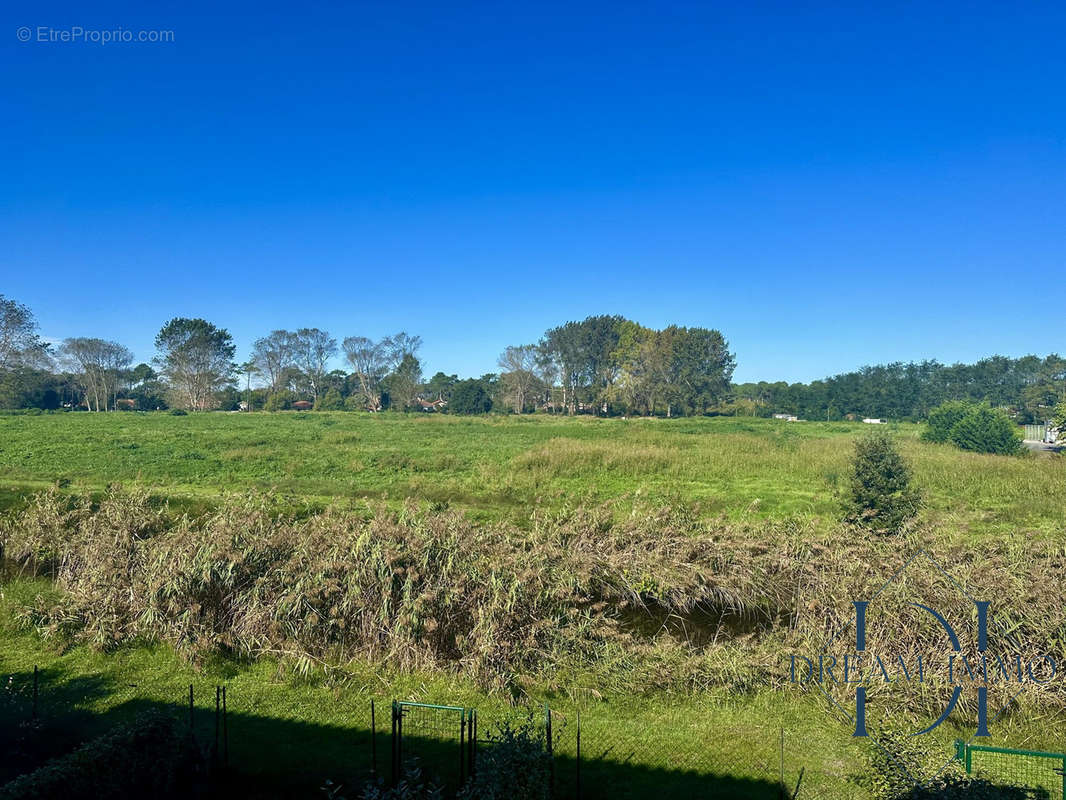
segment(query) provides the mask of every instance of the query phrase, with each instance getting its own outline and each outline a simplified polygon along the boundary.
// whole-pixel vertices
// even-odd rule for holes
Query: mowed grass
[[[702,514],[744,521],[799,516],[832,522],[838,517],[853,442],[870,428],[856,423],[794,423],[749,419],[610,419],[533,416],[527,417],[325,413],[237,414],[70,414],[0,417],[0,491],[8,505],[30,491],[58,482],[72,492],[99,491],[114,482],[145,487],[177,504],[209,503],[221,493],[246,490],[275,491],[297,502],[315,505],[364,499],[415,500],[462,508],[476,518],[521,521],[543,507],[612,501],[697,503]],[[926,498],[926,517],[951,533],[1032,530],[1060,534],[1066,498],[1066,459],[1032,456],[1012,458],[966,454],[952,447],[920,443],[918,425],[892,425]]]

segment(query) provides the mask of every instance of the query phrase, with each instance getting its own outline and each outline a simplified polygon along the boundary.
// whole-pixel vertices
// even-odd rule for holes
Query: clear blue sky
[[[244,357],[253,338],[277,327],[319,326],[337,335],[380,335],[403,329],[423,335],[425,370],[474,375],[492,370],[504,345],[534,341],[550,325],[596,313],[619,313],[656,327],[671,323],[718,327],[737,353],[737,380],[807,380],[870,363],[928,357],[969,361],[988,354],[1066,351],[1062,298],[1066,264],[1066,6],[1060,3],[859,4],[798,11],[800,4],[464,3],[260,3],[219,13],[214,4],[12,2],[0,12],[0,292],[32,306],[47,337],[91,335],[117,339],[148,360],[156,330],[172,316],[202,316],[232,331]],[[173,43],[39,42],[37,28],[173,30]],[[31,42],[18,41],[19,26],[31,28]]]

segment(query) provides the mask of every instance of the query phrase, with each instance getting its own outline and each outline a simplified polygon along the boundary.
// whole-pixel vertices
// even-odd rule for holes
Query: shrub
[[[911,485],[910,472],[894,443],[886,433],[876,433],[858,440],[853,458],[849,497],[847,507],[849,520],[880,533],[897,533],[916,515],[920,505],[920,493]]]
[[[529,800],[548,800],[551,792],[551,759],[546,749],[543,731],[530,716],[516,725],[508,721],[498,725],[496,734],[490,736],[493,745],[479,752],[477,772],[458,795],[459,800],[509,800],[514,797]]]
[[[453,389],[447,408],[449,412],[459,414],[479,414],[488,413],[492,408],[492,400],[480,381],[475,379],[468,379],[457,383]]]
[[[286,410],[290,408],[294,398],[292,393],[286,389],[281,389],[271,393],[266,400],[263,406],[263,411],[274,412]]]
[[[982,405],[972,407],[951,429],[951,441],[961,449],[983,453],[1007,455],[1017,454],[1021,449],[1021,436],[1017,427],[1006,414],[1001,410]]]
[[[935,741],[891,732],[877,737],[877,745],[871,747],[869,756],[870,771],[855,781],[869,791],[874,800],[1034,800],[1038,796],[1045,796],[1030,789],[996,785],[987,780],[967,775],[956,760],[941,770],[944,754]]]
[[[204,759],[190,736],[179,732],[179,726],[173,718],[160,712],[150,712],[91,741],[69,754],[53,760],[35,771],[17,778],[0,789],[0,800],[103,800],[134,797],[170,798],[191,796],[204,775]]]
[[[927,426],[922,434],[922,439],[932,442],[944,443],[950,441],[953,428],[975,405],[965,401],[948,401],[930,411],[927,420]]]
[[[315,401],[314,410],[319,411],[333,411],[344,410],[344,399],[340,393],[336,388],[330,388],[324,394],[319,396]]]

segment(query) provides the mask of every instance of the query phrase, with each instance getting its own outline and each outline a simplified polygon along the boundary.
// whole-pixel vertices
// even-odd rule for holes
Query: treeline
[[[31,310],[0,295],[0,408],[66,408],[100,411],[117,409],[416,410],[480,413],[492,411],[674,416],[712,414],[768,417],[778,412],[816,421],[874,417],[920,421],[943,402],[956,400],[984,403],[1007,411],[1018,423],[1055,419],[1054,407],[1066,400],[1066,357],[989,357],[971,365],[928,361],[871,366],[808,383],[731,383],[735,360],[722,333],[711,328],[670,326],[656,331],[620,316],[598,315],[552,327],[534,343],[508,346],[498,359],[498,372],[467,379],[439,372],[426,379],[419,355],[423,339],[403,331],[377,340],[363,335],[339,339],[316,327],[273,331],[255,341],[247,359],[239,364],[230,332],[202,319],[171,319],[156,336],[157,356],[149,363],[134,364],[133,354],[120,343],[92,337],[73,337],[51,346],[40,340]]]
[[[944,365],[936,361],[927,361],[871,366],[808,383],[764,382],[739,384],[734,387],[734,413],[755,416],[770,416],[775,413],[787,413],[811,420],[838,420],[850,417],[876,417],[899,420],[923,420],[936,407],[947,401],[962,400],[980,403],[1007,410],[1018,422],[1041,422],[1052,417],[1055,406],[1066,399],[1066,358],[1053,354],[1043,358],[1033,355],[1016,358],[993,356],[971,364]]]
[[[619,316],[594,316],[549,329],[537,343],[507,347],[498,360],[500,372],[465,379],[439,372],[426,379],[419,358],[422,338],[404,331],[378,339],[357,335],[339,340],[322,329],[275,330],[254,341],[248,360],[238,363],[231,333],[203,319],[176,318],[166,323],[155,338],[157,356],[149,363],[134,364],[132,351],[117,342],[91,337],[73,337],[51,346],[40,340],[31,310],[0,295],[0,407],[103,411],[119,409],[260,410],[416,410],[481,413],[489,411],[674,415],[707,413],[728,399],[734,360],[721,333],[715,330],[672,326],[656,331]],[[330,368],[341,358],[345,368]]]

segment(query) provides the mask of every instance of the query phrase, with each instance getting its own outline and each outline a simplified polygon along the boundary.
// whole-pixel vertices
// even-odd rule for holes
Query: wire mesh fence
[[[707,712],[693,715],[668,704],[635,712],[599,703],[534,708],[525,713],[500,707],[487,710],[479,721],[476,710],[457,706],[379,699],[337,690],[332,710],[323,716],[320,706],[314,722],[302,720],[298,703],[278,714],[278,686],[233,687],[204,681],[193,685],[175,683],[164,690],[173,700],[165,704],[145,697],[138,687],[90,678],[61,682],[48,672],[28,671],[9,678],[0,699],[3,732],[0,743],[10,759],[22,759],[19,769],[35,768],[52,756],[106,730],[106,725],[144,710],[165,708],[190,730],[216,770],[241,774],[242,789],[259,784],[273,789],[280,779],[290,782],[293,797],[330,779],[355,795],[366,782],[394,783],[407,760],[416,759],[427,781],[441,785],[449,796],[476,770],[479,752],[489,753],[496,746],[498,725],[523,713],[538,729],[550,756],[552,797],[558,800],[626,800],[630,798],[740,798],[846,800],[872,797],[857,774],[868,768],[869,744],[844,737],[819,736],[794,725],[757,724],[741,714]],[[1000,786],[1024,787],[1026,800],[1066,800],[1066,754],[959,744],[943,757],[956,757],[956,768]],[[112,716],[85,708],[95,698],[106,697]],[[0,758],[0,785],[9,777]]]
[[[1039,751],[1003,748],[969,744],[960,741],[956,743],[958,759],[963,762],[967,773],[990,781],[998,785],[1017,787],[1030,790],[1031,799],[1066,800],[1066,754]]]

